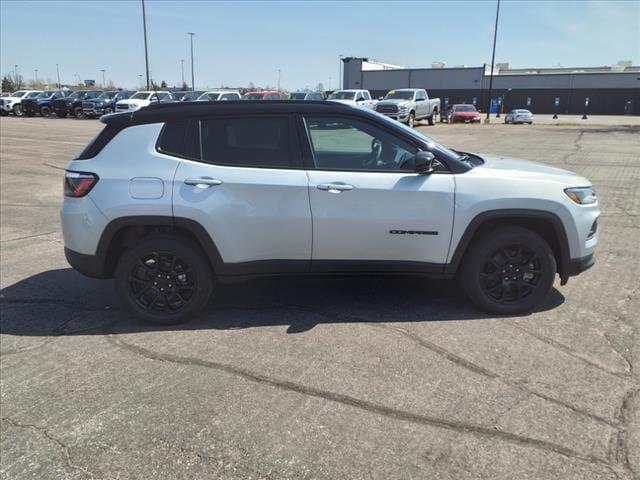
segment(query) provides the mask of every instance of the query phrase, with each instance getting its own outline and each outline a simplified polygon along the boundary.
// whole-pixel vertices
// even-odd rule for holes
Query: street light
[[[34,69],[35,75],[35,80],[36,84],[38,82],[38,78],[37,73],[38,73],[38,69]]]
[[[344,56],[343,54],[339,54],[339,72],[338,89],[343,89],[343,60],[342,60]]]
[[[142,80],[143,75],[142,74],[138,74],[140,87],[141,88],[143,87]]]
[[[145,61],[146,74],[146,78],[147,90],[150,90],[149,75],[148,50],[147,42],[146,21],[145,4],[143,0],[141,0],[142,6],[143,25],[144,39]]]
[[[14,76],[15,84],[18,89],[20,88],[20,84],[18,78],[18,66],[20,65],[15,64],[14,67]]]
[[[196,33],[188,32],[188,34],[190,37],[191,58],[191,63],[192,83],[192,91],[195,91],[194,71],[194,67],[193,46],[193,37]]]
[[[106,71],[105,69],[101,69],[103,82],[102,83],[102,88],[105,88],[105,71]]]
[[[59,68],[59,64],[56,64],[57,78],[58,89],[62,88],[61,87],[60,79]]]
[[[182,83],[181,88],[184,88],[185,81],[184,78],[184,59],[181,59],[181,67],[182,79]]]
[[[487,111],[485,123],[489,123],[490,113],[492,101],[491,97],[492,93],[492,89],[494,69],[495,56],[497,33],[499,16],[500,4],[500,0],[497,0],[497,6],[495,23],[494,32],[493,46],[490,77],[488,106]]]

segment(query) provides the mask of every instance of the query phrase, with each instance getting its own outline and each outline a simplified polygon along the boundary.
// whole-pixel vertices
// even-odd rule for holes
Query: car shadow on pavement
[[[288,326],[287,333],[298,333],[312,329],[315,325],[329,323],[359,323],[420,322],[476,320],[494,318],[475,309],[467,304],[454,281],[432,280],[416,277],[394,276],[379,277],[373,276],[272,277],[237,283],[217,285],[206,310],[186,324],[167,326],[146,325],[117,306],[112,281],[89,279],[69,268],[42,272],[0,290],[0,333],[23,336],[53,336],[81,334],[91,335],[180,330],[235,329],[282,325]],[[564,297],[555,287],[539,311],[549,310],[563,304]]]

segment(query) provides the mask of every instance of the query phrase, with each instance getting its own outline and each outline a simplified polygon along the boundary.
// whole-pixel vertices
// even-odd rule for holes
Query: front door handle
[[[327,191],[331,193],[340,193],[344,191],[348,191],[353,190],[354,186],[342,183],[329,183],[327,184],[318,184],[317,187],[320,190]]]
[[[188,178],[183,181],[187,185],[194,186],[200,188],[209,188],[212,186],[217,186],[223,184],[222,180],[212,178],[208,177],[199,177],[195,178]]]

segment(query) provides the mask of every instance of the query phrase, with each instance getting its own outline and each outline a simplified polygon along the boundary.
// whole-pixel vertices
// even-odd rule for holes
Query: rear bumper
[[[64,249],[65,256],[70,266],[83,275],[94,278],[104,279],[109,277],[104,270],[104,263],[102,258],[96,255],[81,254],[66,247]]]

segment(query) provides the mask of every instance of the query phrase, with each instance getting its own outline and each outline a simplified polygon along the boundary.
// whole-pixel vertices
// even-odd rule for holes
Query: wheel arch
[[[444,272],[452,275],[456,273],[463,261],[465,255],[474,239],[489,229],[505,226],[520,226],[528,229],[541,236],[550,246],[556,259],[557,269],[563,285],[567,282],[569,274],[568,267],[570,261],[569,244],[565,229],[561,220],[556,214],[547,211],[528,209],[506,209],[489,211],[478,214],[469,224],[460,238],[449,263]]]
[[[96,254],[98,264],[102,278],[112,278],[119,258],[126,249],[142,238],[153,233],[170,233],[191,241],[200,247],[207,258],[213,271],[217,271],[222,264],[222,259],[216,246],[204,227],[196,221],[181,217],[159,216],[128,216],[112,220],[105,228],[98,243]]]

